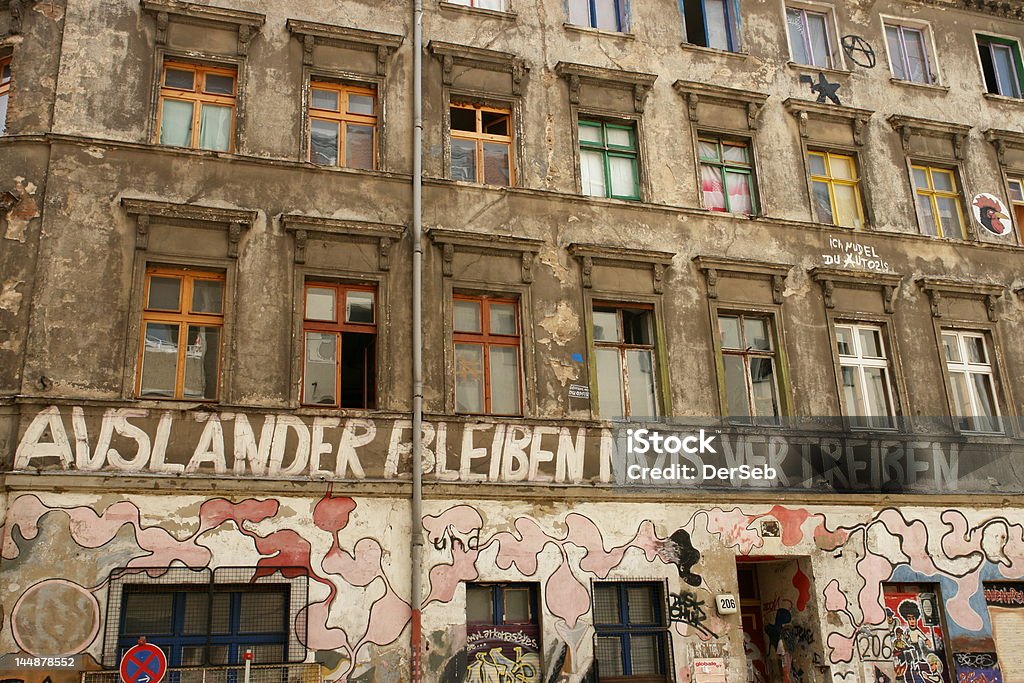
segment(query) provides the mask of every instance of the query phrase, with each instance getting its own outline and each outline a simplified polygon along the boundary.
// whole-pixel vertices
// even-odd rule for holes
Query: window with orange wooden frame
[[[198,271],[193,269],[150,266],[146,272],[136,392],[138,397],[206,401],[217,400],[219,387],[221,343],[223,335],[225,277],[223,273]]]
[[[372,285],[359,285],[317,281],[306,283],[304,302],[304,339],[302,404],[329,407],[373,409],[376,403],[376,343],[377,339],[376,290]]]
[[[377,97],[375,88],[314,80],[310,82],[309,103],[309,161],[315,164],[372,170],[377,168]]]
[[[233,67],[215,66],[172,61],[165,61],[161,74],[157,127],[159,144],[221,151],[233,151],[237,86],[237,69]]]
[[[0,58],[0,135],[6,134],[6,122],[8,106],[10,87],[12,78],[11,69],[11,57]]]
[[[512,143],[512,118],[510,110],[470,104],[453,103],[450,108],[451,179],[492,185],[509,186],[515,183]]]
[[[517,415],[522,414],[520,349],[521,341],[518,302],[514,299],[464,295],[455,295],[453,303],[454,314],[453,329],[456,412],[470,414]]]

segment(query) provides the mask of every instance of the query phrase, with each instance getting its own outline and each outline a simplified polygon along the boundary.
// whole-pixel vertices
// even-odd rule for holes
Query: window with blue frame
[[[665,614],[664,584],[660,582],[607,582],[593,583],[595,642],[595,655],[597,662],[597,676],[599,681],[639,680],[652,681],[670,681],[669,667],[668,632]]]
[[[681,5],[683,14],[686,43],[694,45],[728,51],[738,51],[738,46],[734,0],[682,0]]]
[[[255,664],[283,663],[288,660],[289,585],[219,585],[213,586],[196,584],[179,586],[128,585],[123,594],[118,639],[119,657],[142,637],[163,649],[171,667],[241,664],[246,650],[251,650]]]
[[[568,15],[570,24],[615,32],[628,32],[628,17],[627,0],[568,0]]]

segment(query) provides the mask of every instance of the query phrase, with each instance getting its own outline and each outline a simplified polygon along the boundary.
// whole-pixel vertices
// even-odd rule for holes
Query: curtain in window
[[[716,167],[707,165],[701,165],[702,187],[704,198],[704,204],[706,208],[716,211],[725,212],[726,208],[722,178],[720,169]]]
[[[730,50],[729,30],[726,4],[727,0],[704,0],[704,9],[707,32],[707,46],[713,48],[724,50]]]
[[[229,107],[203,104],[200,126],[200,133],[199,148],[227,152],[230,148],[230,140],[233,109]]]
[[[636,183],[635,161],[631,158],[613,156],[609,158],[609,163],[611,174],[611,195],[618,197],[634,197],[638,195]]]
[[[931,79],[927,66],[927,60],[924,42],[924,34],[918,30],[903,28],[903,35],[908,65],[910,70],[908,76],[909,80],[921,83],[929,83]]]
[[[732,173],[727,172],[726,176],[727,182],[727,189],[729,197],[729,205],[732,212],[737,213],[752,214],[753,210],[752,199],[750,191],[750,177],[744,174]]]
[[[193,103],[169,99],[164,99],[161,116],[160,144],[179,146],[191,146],[191,130],[193,111]]]
[[[606,196],[606,190],[604,174],[604,156],[599,152],[583,150],[580,154],[582,188],[584,195],[602,197]]]

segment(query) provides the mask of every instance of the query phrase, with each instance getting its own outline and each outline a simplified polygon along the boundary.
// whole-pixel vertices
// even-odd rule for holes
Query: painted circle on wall
[[[1012,234],[1013,226],[1009,211],[1001,199],[994,195],[987,193],[980,193],[974,197],[971,207],[976,221],[987,231],[991,234],[1001,236]]]
[[[27,653],[37,656],[68,656],[82,652],[92,643],[98,633],[100,624],[100,608],[98,602],[89,590],[78,584],[64,579],[48,579],[33,585],[22,594],[13,607],[11,620],[12,634],[17,645]],[[67,619],[68,614],[76,615],[74,619]]]

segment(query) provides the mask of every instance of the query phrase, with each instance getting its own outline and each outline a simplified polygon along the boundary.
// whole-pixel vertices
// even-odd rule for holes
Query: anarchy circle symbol
[[[845,52],[850,59],[859,66],[870,69],[876,66],[876,56],[874,50],[864,38],[851,34],[842,37],[842,45]]]

